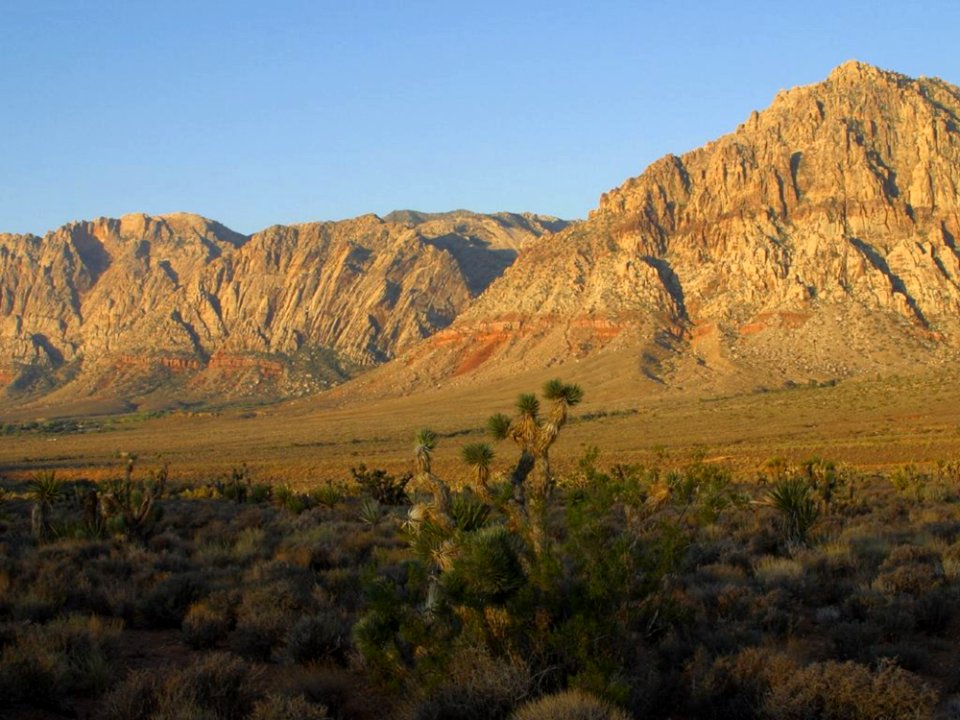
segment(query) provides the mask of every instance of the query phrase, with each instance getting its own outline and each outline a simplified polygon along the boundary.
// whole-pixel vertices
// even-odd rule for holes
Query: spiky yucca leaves
[[[519,447],[522,454],[511,477],[514,490],[514,503],[511,511],[519,523],[528,527],[535,553],[539,555],[542,549],[544,533],[543,522],[547,502],[554,483],[549,461],[549,450],[567,420],[569,408],[580,403],[584,397],[581,386],[552,379],[543,386],[543,396],[554,403],[550,413],[545,420],[540,417],[541,405],[535,394],[521,394],[516,401],[517,416],[512,420],[502,414],[493,415],[487,422],[487,430],[497,439],[511,438]],[[527,479],[532,473],[532,480],[527,491]]]
[[[490,604],[502,604],[510,595],[524,584],[526,578],[521,560],[522,546],[518,538],[501,525],[494,525],[482,529],[461,544],[459,555],[443,578],[443,587],[448,597],[455,602],[480,607]]]
[[[479,500],[468,491],[467,491],[457,495],[452,504],[452,515],[456,529],[460,532],[474,532],[486,526],[490,516],[491,506]]]
[[[540,428],[540,402],[534,394],[521,394],[518,398],[516,404],[518,415],[511,426],[510,436],[522,446],[530,448],[535,444]]]
[[[419,482],[429,485],[433,495],[433,514],[436,522],[452,524],[450,512],[451,502],[450,492],[445,482],[431,472],[431,454],[437,444],[437,433],[427,428],[422,428],[415,434],[414,455],[416,474]]]
[[[804,545],[813,526],[819,518],[819,512],[816,501],[812,496],[811,487],[803,477],[789,477],[777,482],[767,493],[767,502],[779,512],[786,541],[790,545]]]
[[[575,384],[567,384],[558,379],[553,379],[544,384],[543,396],[554,403],[548,419],[544,424],[538,438],[538,449],[547,448],[555,441],[559,431],[567,421],[568,409],[580,403],[583,397],[583,391],[581,387]]]
[[[461,450],[461,459],[472,468],[475,482],[479,491],[486,500],[490,498],[489,478],[491,464],[494,458],[494,452],[488,444],[480,442],[466,445]]]
[[[58,500],[62,493],[63,487],[62,482],[56,478],[54,471],[40,472],[31,483],[29,493],[34,502],[31,514],[31,530],[34,538],[40,541],[45,540],[51,533],[50,521],[50,512],[54,503]]]
[[[102,514],[107,526],[130,537],[143,538],[150,527],[162,515],[158,502],[164,495],[169,475],[169,464],[164,462],[159,471],[151,472],[148,482],[134,482],[132,478],[135,456],[129,456],[125,465],[123,480],[110,482],[101,497],[101,506]]]
[[[503,440],[509,437],[511,421],[509,417],[502,413],[497,413],[489,418],[486,424],[488,432],[497,440]]]
[[[428,428],[421,428],[416,433],[414,447],[415,467],[417,474],[431,472],[431,453],[436,448],[437,440],[437,434]]]
[[[44,504],[48,506],[52,505],[61,495],[63,491],[63,485],[62,481],[56,478],[55,471],[40,472],[29,486],[30,495],[35,502]]]

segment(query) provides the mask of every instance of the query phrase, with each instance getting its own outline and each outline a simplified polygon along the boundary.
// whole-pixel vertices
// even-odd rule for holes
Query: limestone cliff
[[[0,351],[5,362],[0,377],[9,398],[57,390],[62,395],[118,391],[143,394],[173,384],[182,398],[261,392],[262,380],[282,396],[314,391],[351,374],[355,369],[385,361],[450,323],[465,306],[512,262],[521,245],[563,223],[552,218],[503,214],[487,216],[462,211],[442,214],[398,213],[384,219],[371,215],[345,221],[271,227],[248,238],[196,215],[179,214],[156,217],[137,215],[69,224],[43,237],[0,235]]]

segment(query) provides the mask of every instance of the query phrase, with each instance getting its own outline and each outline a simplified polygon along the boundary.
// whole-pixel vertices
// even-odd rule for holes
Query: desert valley
[[[960,135],[960,88],[939,78],[914,78],[851,60],[817,83],[785,90],[727,134],[691,151],[663,157],[607,193],[584,220],[563,219],[531,212],[413,211],[271,227],[246,236],[198,214],[133,215],[72,222],[42,236],[0,233],[0,717],[195,718],[960,718]]]

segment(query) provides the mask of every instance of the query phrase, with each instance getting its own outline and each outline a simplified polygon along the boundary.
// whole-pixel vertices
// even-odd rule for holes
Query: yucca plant
[[[787,544],[798,545],[805,545],[810,531],[819,518],[819,511],[815,500],[812,495],[810,485],[802,477],[789,477],[777,482],[767,493],[767,502],[780,513],[782,526]]]
[[[510,438],[519,446],[521,454],[512,475],[514,489],[514,507],[521,521],[528,524],[535,553],[539,556],[543,543],[543,526],[545,507],[554,484],[549,461],[549,450],[567,420],[569,408],[579,404],[583,398],[583,390],[578,385],[565,383],[558,379],[553,379],[544,384],[543,396],[554,403],[549,415],[545,420],[540,417],[541,405],[535,394],[521,394],[516,401],[517,416],[512,420],[501,414],[494,415],[487,422],[487,429],[497,439]],[[533,480],[527,492],[527,478],[532,472]]]
[[[415,469],[418,474],[431,472],[431,453],[436,448],[437,440],[437,434],[428,428],[422,428],[415,433],[414,451],[415,465]]]
[[[476,485],[478,489],[486,499],[490,497],[489,478],[491,464],[494,458],[494,452],[488,444],[480,442],[466,445],[461,450],[461,459],[472,468]]]
[[[502,413],[497,413],[489,418],[486,425],[488,431],[495,439],[500,440],[507,439],[509,436],[511,421],[509,417]]]
[[[116,480],[108,484],[101,497],[101,509],[104,522],[108,528],[131,537],[143,538],[149,529],[160,517],[162,513],[159,503],[165,492],[169,474],[169,465],[165,461],[159,470],[151,472],[147,482],[133,482],[133,477],[136,455],[125,455],[124,479],[120,482]]]
[[[427,428],[422,428],[415,434],[414,453],[415,468],[418,480],[430,486],[433,494],[433,503],[437,521],[451,523],[450,512],[451,501],[449,489],[445,482],[431,472],[431,454],[437,443],[437,433]]]
[[[479,500],[467,491],[467,493],[457,495],[452,504],[451,513],[456,529],[461,532],[473,532],[482,528],[486,525],[492,508],[487,504]]]
[[[50,521],[50,514],[52,507],[62,494],[63,488],[62,482],[55,475],[55,471],[40,472],[31,483],[29,493],[34,502],[31,514],[31,530],[34,537],[39,541],[45,540],[51,533]]]
[[[489,603],[500,604],[524,584],[526,578],[521,560],[522,547],[517,537],[501,525],[493,525],[479,531],[461,544],[460,551],[451,568],[443,577],[443,585],[452,600],[482,606]]]
[[[383,511],[380,503],[374,498],[368,497],[361,500],[357,513],[357,517],[363,523],[372,526],[378,525],[383,516]]]
[[[332,508],[336,505],[344,500],[345,494],[343,487],[338,483],[335,484],[332,480],[327,480],[324,484],[310,491],[309,497],[316,505],[328,508]]]

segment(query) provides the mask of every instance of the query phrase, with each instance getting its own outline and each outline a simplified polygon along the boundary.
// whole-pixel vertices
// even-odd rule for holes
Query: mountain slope
[[[47,395],[51,403],[79,396],[115,395],[145,397],[157,391],[183,399],[303,394],[340,380],[359,368],[383,362],[451,322],[515,257],[518,247],[561,223],[552,218],[503,214],[487,216],[462,211],[435,215],[400,213],[386,220],[370,215],[344,221],[271,227],[248,238],[197,215],[179,214],[156,217],[137,215],[70,224],[43,237],[0,235],[0,350],[8,361],[0,376],[10,400]]]
[[[734,132],[680,157],[668,155],[604,196],[588,220],[523,249],[518,259],[458,320],[381,373],[391,386],[412,389],[447,379],[484,381],[523,371],[619,354],[623,374],[670,384],[709,383],[737,377],[743,383],[823,380],[875,369],[898,373],[917,363],[943,363],[954,357],[960,340],[960,197],[960,89],[937,79],[912,79],[853,61],[840,66],[822,83],[781,92],[767,110],[755,112]]]

